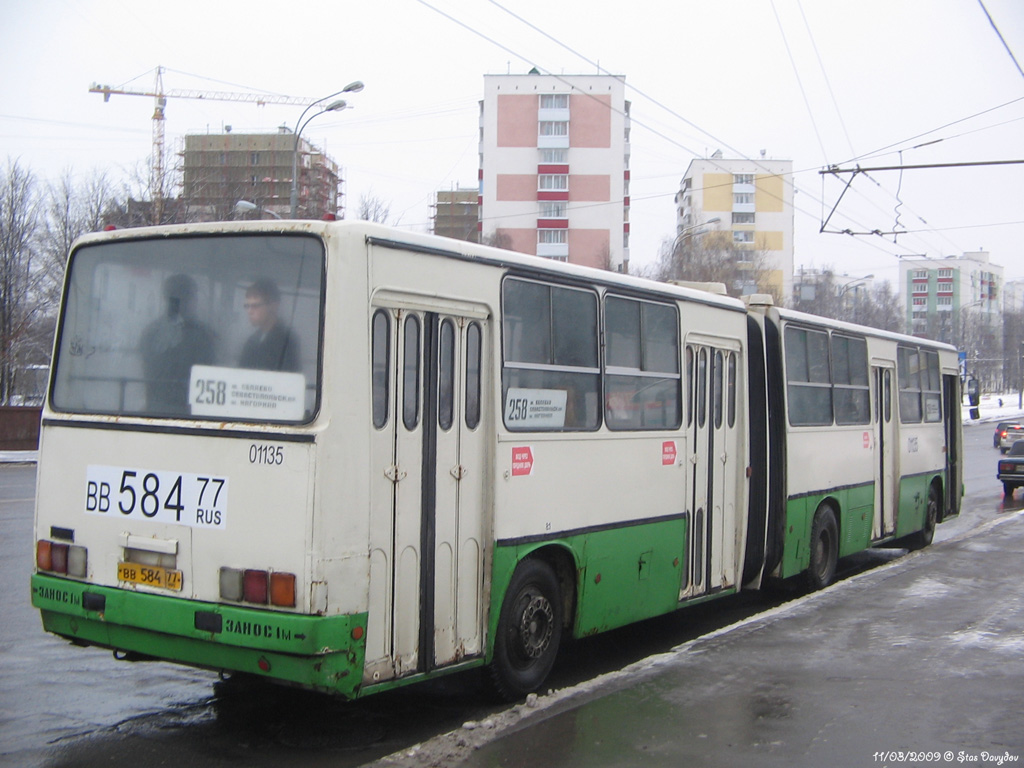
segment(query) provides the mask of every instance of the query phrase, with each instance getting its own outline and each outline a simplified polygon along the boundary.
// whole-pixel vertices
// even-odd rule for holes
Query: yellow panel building
[[[793,289],[794,257],[793,235],[794,225],[792,161],[766,158],[763,153],[759,159],[727,159],[717,150],[711,157],[693,160],[685,173],[676,196],[677,220],[677,236],[696,230],[715,230],[731,237],[732,243],[740,248],[764,253],[770,272],[769,279],[777,294],[788,299]]]

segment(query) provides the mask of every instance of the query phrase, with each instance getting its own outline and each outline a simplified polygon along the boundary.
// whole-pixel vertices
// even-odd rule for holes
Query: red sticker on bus
[[[512,447],[512,476],[526,476],[532,474],[533,460],[532,449],[528,446]]]
[[[871,447],[871,433],[868,431],[863,431],[863,448],[868,449]]]
[[[662,464],[665,466],[673,465],[676,463],[677,455],[676,443],[673,441],[664,441],[662,447]]]

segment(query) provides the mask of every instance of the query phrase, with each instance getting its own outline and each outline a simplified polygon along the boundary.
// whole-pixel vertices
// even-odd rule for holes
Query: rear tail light
[[[68,570],[68,553],[69,545],[61,543],[51,543],[51,570],[56,573],[63,574],[67,574]]]
[[[220,596],[222,600],[241,601],[243,597],[243,573],[241,570],[222,567],[220,571],[219,584],[220,582]]]
[[[250,603],[265,604],[268,602],[268,575],[267,571],[249,569],[244,571],[243,588],[243,600]]]
[[[271,603],[276,606],[285,607],[295,607],[295,575],[288,573],[276,572],[271,574],[270,580],[271,590]]]
[[[53,570],[52,565],[52,553],[51,542],[46,540],[40,540],[37,542],[36,555],[36,565],[39,570],[49,571]]]
[[[88,562],[87,551],[86,547],[65,543],[57,542],[41,539],[36,542],[36,566],[38,570],[50,572],[84,579],[87,575],[87,568]]]
[[[269,604],[280,607],[296,607],[296,575],[285,572],[275,572],[257,569],[240,569],[221,567],[219,574],[220,596],[221,600],[236,602],[244,602],[262,605]]]
[[[70,545],[68,549],[67,571],[68,575],[80,578],[85,578],[87,574],[87,551],[85,547],[74,545]]]

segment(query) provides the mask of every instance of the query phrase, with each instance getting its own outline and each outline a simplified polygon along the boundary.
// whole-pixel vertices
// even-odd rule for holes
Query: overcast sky
[[[0,152],[50,181],[67,168],[82,178],[103,169],[116,181],[147,162],[151,147],[153,99],[88,93],[91,82],[150,91],[157,65],[165,66],[164,89],[273,93],[318,98],[361,79],[367,88],[348,99],[353,109],[316,118],[302,135],[325,148],[344,167],[350,217],[360,196],[371,193],[387,201],[402,228],[429,229],[431,197],[437,189],[476,185],[478,114],[484,74],[525,73],[531,66],[560,75],[604,71],[625,76],[632,107],[631,256],[635,265],[653,262],[662,240],[675,234],[674,194],[691,159],[712,154],[790,159],[797,174],[795,268],[833,266],[849,275],[896,279],[899,255],[946,256],[986,248],[1010,279],[1024,278],[1024,165],[876,172],[858,176],[836,211],[828,228],[909,232],[896,237],[819,234],[822,219],[835,204],[846,181],[818,175],[824,165],[847,167],[1024,160],[1024,77],[976,0],[634,0],[628,4],[598,0],[411,0],[292,2],[0,0]],[[172,148],[189,132],[266,131],[296,121],[302,108],[171,98],[166,107],[166,139]],[[1024,1],[982,0],[1014,57],[1024,67]]]

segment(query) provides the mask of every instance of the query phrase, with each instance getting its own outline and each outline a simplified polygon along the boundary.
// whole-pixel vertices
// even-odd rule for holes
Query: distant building
[[[182,156],[183,174],[183,200],[190,220],[225,220],[235,217],[235,206],[241,199],[257,206],[256,216],[263,212],[285,218],[289,217],[295,137],[289,129],[283,127],[276,133],[244,134],[230,133],[186,135]],[[341,183],[338,166],[333,160],[305,139],[300,139],[298,158],[298,217],[319,219],[328,214],[341,216],[343,206],[339,190]]]
[[[1024,312],[1024,280],[1020,279],[1010,281],[1006,281],[1003,286],[1003,306],[1004,312],[1008,312],[1019,313]]]
[[[574,263],[627,272],[629,257],[629,104],[625,99],[624,77],[603,75],[542,76],[534,71],[528,75],[486,75],[480,117],[480,229],[483,241],[526,253]]]
[[[731,232],[732,242],[737,248],[763,252],[769,273],[769,283],[780,297],[792,296],[794,264],[794,221],[792,171],[792,161],[768,159],[725,159],[719,150],[710,157],[691,161],[680,184],[680,191],[676,196],[677,238],[710,222],[708,229]]]
[[[858,309],[874,292],[874,275],[853,276],[846,273],[840,274],[833,271],[801,267],[795,271],[792,299],[788,307],[817,314],[825,312],[838,319],[849,319],[857,322]]]
[[[907,327],[912,334],[960,345],[962,333],[962,313],[967,310],[982,318],[986,324],[994,327],[1001,324],[1003,267],[991,263],[988,251],[965,252],[962,257],[951,256],[943,259],[929,259],[922,257],[903,257],[900,262],[900,282],[905,300],[907,315]]]
[[[479,242],[478,226],[479,222],[479,190],[475,188],[459,188],[451,190],[437,192],[435,196],[433,222],[433,231],[436,235],[473,242]]]

